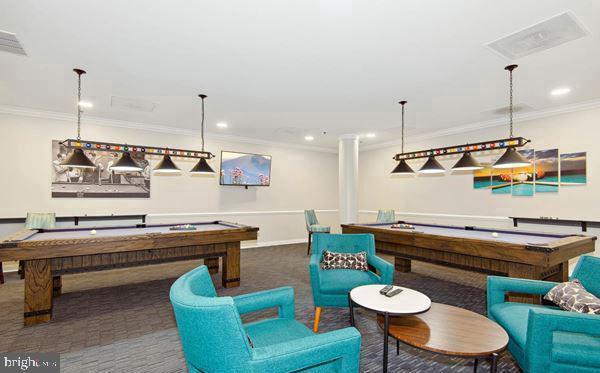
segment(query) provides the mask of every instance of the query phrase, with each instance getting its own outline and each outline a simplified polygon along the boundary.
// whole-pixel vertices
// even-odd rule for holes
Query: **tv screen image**
[[[270,186],[271,156],[267,155],[244,153],[237,152],[221,151],[220,185],[253,186]]]

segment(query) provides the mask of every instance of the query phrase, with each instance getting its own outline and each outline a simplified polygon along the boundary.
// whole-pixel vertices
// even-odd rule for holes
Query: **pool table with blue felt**
[[[568,277],[568,261],[580,255],[594,251],[596,237],[592,236],[557,234],[511,230],[496,230],[476,227],[413,223],[401,221],[397,223],[413,224],[414,229],[402,229],[392,228],[392,224],[373,223],[365,224],[342,224],[342,233],[372,233],[375,237],[377,251],[395,256],[395,266],[397,271],[406,272],[411,271],[411,260],[421,261],[491,274],[550,281],[566,281]]]
[[[219,271],[219,258],[222,258],[222,283],[225,288],[240,286],[240,247],[241,241],[257,239],[258,228],[221,221],[210,222],[190,223],[194,230],[171,230],[177,224],[140,224],[132,226],[115,226],[111,227],[23,230],[0,241],[0,261],[24,261],[25,297],[24,324],[31,325],[51,321],[53,297],[61,294],[61,275],[185,260],[203,259],[213,274]]]

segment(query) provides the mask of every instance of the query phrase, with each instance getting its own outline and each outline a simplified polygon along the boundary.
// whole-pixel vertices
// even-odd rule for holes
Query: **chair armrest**
[[[487,281],[487,297],[488,315],[490,315],[490,310],[493,305],[504,302],[505,294],[507,292],[513,292],[538,295],[545,294],[558,283],[552,282],[524,279],[502,277],[496,276],[488,276]]]
[[[309,268],[310,272],[310,279],[313,296],[314,306],[318,308],[321,304],[320,281],[320,277],[319,275],[321,270],[320,267],[320,259],[318,255],[312,254],[310,258]]]
[[[282,287],[278,288],[252,293],[237,296],[233,297],[234,303],[240,314],[244,314],[261,310],[274,307],[278,307],[279,315],[280,318],[294,318],[294,289],[291,287]]]
[[[526,351],[535,351],[535,353],[525,353],[529,360],[529,367],[531,371],[542,371],[541,368],[546,366],[552,359],[552,353],[554,332],[561,332],[576,333],[591,336],[600,339],[600,315],[585,314],[555,309],[536,308],[529,310]],[[599,345],[593,346],[587,344],[582,335],[581,350],[583,355],[587,354],[600,353]],[[576,339],[572,343],[577,345]]]
[[[375,255],[367,255],[368,264],[372,266],[379,271],[379,276],[380,274],[382,284],[392,284],[393,278],[394,266],[390,263],[379,257]]]
[[[330,332],[314,335],[279,344],[253,349],[253,365],[257,372],[283,372],[298,371],[336,360],[336,364],[340,364],[338,371],[343,372],[358,372],[359,367],[361,336],[357,329],[350,327]]]

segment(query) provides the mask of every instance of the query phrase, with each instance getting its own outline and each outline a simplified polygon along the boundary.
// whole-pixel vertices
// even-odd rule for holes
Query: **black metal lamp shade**
[[[446,171],[442,165],[432,156],[430,156],[424,165],[420,168],[419,173],[435,174],[436,173],[443,173]]]
[[[153,170],[154,172],[167,173],[180,173],[181,171],[175,164],[171,159],[170,155],[165,155],[163,158],[157,165]]]
[[[138,172],[144,169],[134,161],[129,152],[124,152],[114,165],[110,169],[116,171],[121,171]]]
[[[466,152],[452,168],[452,170],[460,171],[464,171],[475,170],[483,169],[483,166],[472,156],[470,152]]]
[[[75,168],[96,168],[96,166],[85,154],[82,149],[76,148],[71,155],[68,156],[65,160],[60,163],[63,166]]]
[[[508,168],[512,168],[525,167],[530,165],[531,163],[524,158],[518,153],[514,147],[509,147],[503,155],[494,163],[493,168],[502,168],[500,169]]]
[[[214,171],[207,162],[208,161],[204,158],[200,158],[198,162],[196,164],[190,171],[190,173],[195,174],[214,174]]]
[[[397,175],[406,174],[414,174],[414,172],[404,159],[401,159],[397,166],[392,170],[391,174]]]

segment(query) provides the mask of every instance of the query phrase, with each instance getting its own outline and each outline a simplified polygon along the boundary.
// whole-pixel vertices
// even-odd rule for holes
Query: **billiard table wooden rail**
[[[146,233],[98,237],[90,236],[67,239],[53,239],[27,240],[36,234],[47,232],[43,230],[22,230],[0,241],[0,261],[24,260],[25,281],[24,324],[31,325],[51,321],[53,297],[61,295],[62,275],[187,260],[204,259],[211,273],[217,273],[219,269],[219,258],[222,258],[222,285],[227,288],[240,286],[240,249],[241,241],[257,239],[258,228],[219,221],[206,223],[223,225],[224,229],[208,230],[170,231],[166,233]],[[145,228],[146,224],[128,227],[99,227],[95,230]],[[147,227],[168,227],[174,224],[148,225]],[[67,232],[74,229],[55,229],[47,231],[58,232]]]
[[[519,244],[490,239],[490,240],[467,237],[454,237],[407,230],[393,229],[375,225],[342,224],[342,233],[369,233],[374,234],[377,252],[395,256],[395,270],[402,272],[411,272],[411,260],[420,261],[489,274],[513,277],[562,282],[568,280],[568,260],[583,254],[593,252],[596,236],[566,235],[544,245],[536,244]],[[514,296],[512,300],[532,301],[532,297],[520,297]],[[509,231],[514,233],[536,235],[532,232]],[[475,229],[471,227],[462,227],[466,230]],[[494,232],[490,228],[485,231]]]

